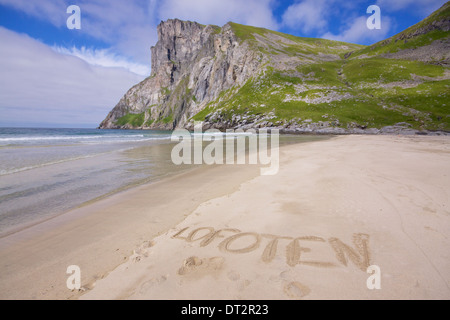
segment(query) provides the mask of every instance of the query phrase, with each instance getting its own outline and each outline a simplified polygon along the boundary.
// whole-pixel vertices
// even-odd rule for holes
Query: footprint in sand
[[[295,281],[296,282],[291,282],[285,285],[284,290],[284,291],[289,297],[294,299],[298,299],[302,298],[310,293],[310,288],[300,283]]]
[[[150,248],[156,243],[153,241],[146,241],[138,247],[134,252],[136,256],[134,257],[132,261],[135,262],[139,262],[142,258],[146,258],[148,257],[150,253]]]
[[[228,279],[233,280],[231,281],[236,281],[240,279],[240,274],[238,272],[234,271],[229,271],[227,275]]]
[[[201,259],[195,256],[192,256],[184,260],[183,265],[178,271],[178,275],[186,275],[190,274],[203,275],[213,273],[221,269],[225,260],[223,257],[217,257],[205,258]]]
[[[140,294],[144,294],[153,287],[167,280],[167,276],[158,276],[160,277],[153,278],[143,283],[140,288]]]
[[[242,291],[251,284],[251,281],[246,279],[241,279],[241,275],[237,272],[233,270],[232,270],[228,272],[227,277],[230,280],[236,283],[237,285],[237,289],[238,291]]]
[[[246,289],[251,283],[251,281],[246,279],[244,280],[242,280],[238,282],[238,286],[237,287],[238,291],[242,291]]]

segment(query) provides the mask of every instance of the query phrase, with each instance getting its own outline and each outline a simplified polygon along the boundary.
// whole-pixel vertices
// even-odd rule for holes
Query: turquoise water
[[[171,159],[171,151],[176,142],[171,142],[171,131],[116,130],[76,129],[0,128],[0,237],[13,231],[62,213],[83,204],[134,186],[158,180],[168,176],[192,169],[195,165],[174,165]],[[281,136],[280,145],[322,139],[324,137],[298,136]]]
[[[3,175],[62,162],[75,160],[92,157],[107,153],[130,149],[140,145],[144,142],[156,144],[170,141],[170,131],[110,130],[84,129],[45,129],[23,128],[0,128],[0,176]]]
[[[0,235],[15,228],[54,216],[86,202],[136,185],[156,180],[168,175],[188,169],[188,167],[171,165],[170,154],[172,144],[170,140],[171,132],[165,131],[111,130],[83,129],[56,129],[0,128]]]

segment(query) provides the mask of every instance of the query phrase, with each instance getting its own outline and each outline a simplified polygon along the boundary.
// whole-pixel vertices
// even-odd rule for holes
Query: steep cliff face
[[[265,29],[231,23],[221,27],[174,19],[163,22],[158,26],[158,41],[152,49],[152,75],[129,90],[101,124],[99,128],[172,129],[178,127],[192,129],[195,121],[202,121],[204,129],[211,128],[223,129],[277,128],[284,132],[301,133],[416,133],[427,131],[450,131],[450,116],[447,105],[450,98],[449,38],[450,1],[426,19],[395,36],[368,47],[323,39],[301,38]]]
[[[101,124],[99,128],[134,128],[171,129],[185,126],[190,118],[204,108],[207,103],[216,99],[224,91],[235,85],[241,85],[258,72],[265,60],[263,54],[249,48],[248,43],[239,41],[229,24],[221,28],[209,25],[204,26],[194,22],[182,21],[175,19],[160,23],[157,28],[158,36],[158,43],[151,48],[152,56],[152,72],[151,76],[129,90]]]

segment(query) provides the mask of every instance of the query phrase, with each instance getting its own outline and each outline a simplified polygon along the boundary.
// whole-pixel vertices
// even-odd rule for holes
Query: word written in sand
[[[278,250],[282,242],[285,248],[285,256],[286,262],[289,266],[304,265],[316,267],[336,267],[337,263],[330,261],[320,261],[304,259],[303,254],[311,252],[311,248],[307,247],[307,243],[313,242],[325,245],[333,251],[338,263],[347,266],[350,261],[361,270],[365,272],[370,265],[369,244],[369,235],[361,233],[355,233],[352,238],[353,246],[347,244],[337,238],[333,237],[326,239],[316,236],[303,236],[297,237],[273,235],[274,234],[261,234],[254,232],[241,232],[240,230],[232,228],[215,229],[212,227],[202,227],[194,229],[188,232],[189,226],[175,233],[171,238],[184,240],[187,242],[198,242],[200,247],[206,247],[217,239],[221,240],[216,242],[218,247],[221,251],[236,254],[242,254],[251,252],[257,250],[263,246],[261,260],[266,263],[271,262],[277,255]]]

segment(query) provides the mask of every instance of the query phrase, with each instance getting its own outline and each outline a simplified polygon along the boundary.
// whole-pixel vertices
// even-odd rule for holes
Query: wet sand
[[[133,189],[97,202],[13,235],[0,239],[0,298],[64,299],[71,298],[94,299],[427,299],[450,299],[450,141],[447,137],[341,136],[326,140],[280,147],[280,168],[278,174],[271,176],[259,176],[259,166],[219,166],[196,169],[169,179]],[[82,291],[71,291],[66,288],[67,265],[77,265],[81,267]],[[381,289],[367,289],[367,266],[378,265],[381,275]]]
[[[182,222],[166,233],[142,245],[128,261],[115,270],[82,298],[87,299],[392,299],[450,299],[450,142],[448,138],[430,137],[358,136],[343,136],[331,140],[285,147],[280,154],[281,165],[278,175],[256,177],[244,183],[233,193],[204,202]],[[367,283],[370,275],[366,269],[374,264],[380,272],[380,289],[369,289]],[[372,277],[368,283],[371,288],[377,283]]]
[[[237,166],[232,168],[228,166],[209,166],[199,168],[153,183],[135,188],[71,211],[52,219],[0,239],[0,299],[73,299],[79,297],[84,291],[92,288],[95,281],[104,277],[110,271],[125,261],[142,242],[150,240],[179,223],[202,202],[234,191],[239,184],[259,174],[259,169],[254,166]],[[69,276],[66,271],[71,264],[80,266],[83,291],[67,290],[66,281]]]

